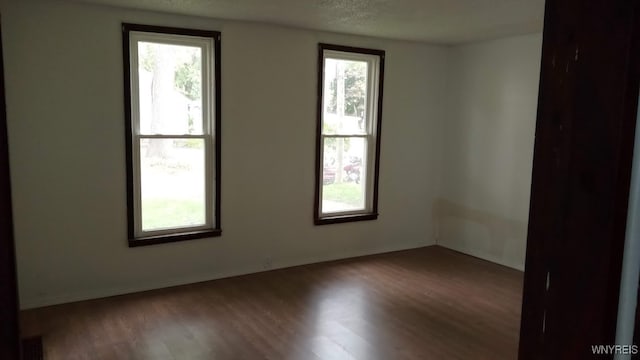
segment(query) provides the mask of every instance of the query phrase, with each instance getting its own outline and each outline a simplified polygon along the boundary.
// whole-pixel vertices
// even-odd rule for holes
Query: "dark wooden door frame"
[[[519,356],[519,360],[612,358],[609,356],[593,356],[591,345],[614,345],[624,243],[640,73],[639,38],[640,2],[624,0],[546,0],[541,75],[533,169]]]
[[[18,315],[18,299],[16,275],[15,249],[14,245],[11,194],[9,167],[8,140],[7,131],[6,106],[4,80],[4,66],[2,52],[2,33],[0,20],[0,359],[20,359],[20,345]]]

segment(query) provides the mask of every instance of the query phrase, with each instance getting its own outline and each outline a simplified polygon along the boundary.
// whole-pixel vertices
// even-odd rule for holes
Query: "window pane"
[[[325,58],[324,75],[323,116],[323,134],[364,134],[367,130],[366,120],[367,76],[367,62],[361,61],[340,60]]]
[[[366,138],[358,137],[340,138],[324,137],[324,152],[322,199],[322,213],[330,213],[365,209],[366,167]]]
[[[142,229],[146,231],[172,228],[205,225],[206,210],[205,193],[205,181],[204,139],[142,139],[140,143],[141,187]]]
[[[198,134],[203,134],[202,89],[202,51],[200,47],[172,45],[144,42],[138,42],[138,67],[140,134],[163,134],[167,135]]]

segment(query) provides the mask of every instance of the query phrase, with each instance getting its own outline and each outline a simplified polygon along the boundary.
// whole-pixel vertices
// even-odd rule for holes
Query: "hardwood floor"
[[[43,334],[46,360],[100,359],[294,359],[307,360],[330,359],[396,360],[411,359],[491,359],[517,359],[523,273],[436,246],[418,249],[304,266],[153,291],[24,311],[20,314],[24,336]]]

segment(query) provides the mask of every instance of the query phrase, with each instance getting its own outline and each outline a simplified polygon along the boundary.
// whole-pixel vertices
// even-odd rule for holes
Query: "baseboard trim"
[[[506,262],[499,258],[476,253],[467,249],[458,248],[454,246],[449,246],[439,243],[436,245],[445,248],[467,255],[474,257],[494,263],[500,265],[517,270],[524,272],[524,264],[515,264]]]
[[[183,278],[165,279],[156,282],[143,284],[137,284],[133,286],[127,286],[97,289],[88,291],[36,297],[20,300],[21,310],[26,310],[43,307],[68,303],[103,298],[178,286],[222,279],[231,277],[247,275],[267,271],[292,267],[359,257],[413,249],[434,245],[436,243],[426,243],[424,244],[408,244],[404,246],[390,248],[370,249],[366,251],[352,251],[348,253],[339,255],[335,254],[320,256],[314,255],[295,260],[284,259],[280,261],[275,261],[270,269],[265,269],[258,264],[240,269],[217,273]]]

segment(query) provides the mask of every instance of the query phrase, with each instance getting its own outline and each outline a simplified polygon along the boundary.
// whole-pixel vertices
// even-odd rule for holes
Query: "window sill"
[[[316,218],[314,222],[316,226],[317,225],[324,225],[331,224],[352,222],[361,221],[376,220],[378,217],[378,213],[372,213],[368,214],[353,214],[345,215],[329,216],[325,216],[320,218]]]
[[[153,236],[134,238],[128,240],[129,247],[134,247],[158,244],[181,241],[197,239],[216,237],[221,236],[221,229],[214,229],[212,230],[207,230],[188,232]]]

